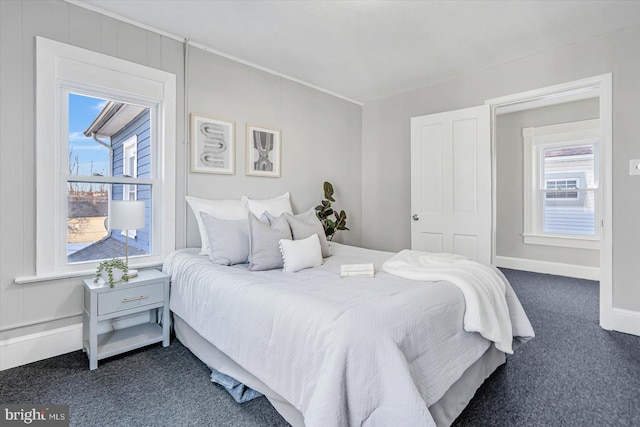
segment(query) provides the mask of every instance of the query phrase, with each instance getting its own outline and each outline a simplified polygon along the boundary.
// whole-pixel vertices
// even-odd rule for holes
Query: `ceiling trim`
[[[185,43],[185,38],[165,31],[122,16],[87,3],[80,0],[64,0],[65,2],[115,19],[138,27],[158,34],[175,40],[181,42]]]
[[[248,66],[311,88],[360,106],[363,106],[363,102],[355,100],[299,79],[276,71],[242,59],[207,46],[190,40],[186,38],[139,22],[131,19],[86,3],[80,0],[64,0],[65,2],[109,17],[135,26],[192,46],[196,47],[211,53]]]

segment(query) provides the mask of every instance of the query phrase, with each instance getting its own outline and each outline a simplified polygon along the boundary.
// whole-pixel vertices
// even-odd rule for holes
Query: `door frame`
[[[622,330],[614,326],[614,322],[613,293],[613,246],[612,223],[613,216],[612,201],[612,175],[613,171],[612,152],[612,74],[608,73],[583,79],[514,94],[485,101],[490,107],[491,135],[492,213],[492,264],[496,260],[496,215],[497,211],[496,190],[497,177],[496,146],[496,119],[500,114],[595,97],[599,97],[601,144],[600,175],[601,194],[602,202],[600,208],[601,214],[600,277],[600,327],[609,330],[613,329]]]

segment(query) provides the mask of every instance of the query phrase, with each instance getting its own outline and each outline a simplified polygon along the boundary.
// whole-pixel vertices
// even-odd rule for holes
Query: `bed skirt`
[[[265,395],[272,405],[288,423],[295,427],[304,427],[304,419],[302,413],[295,408],[281,396],[272,390],[264,383],[243,368],[206,340],[178,316],[174,315],[174,326],[177,338],[184,345],[197,357],[210,367],[232,377],[251,388]],[[495,346],[491,345],[481,358],[468,368],[459,380],[454,383],[441,399],[428,408],[438,427],[450,426],[468,404],[480,386],[496,369],[506,361],[505,353],[495,350]]]

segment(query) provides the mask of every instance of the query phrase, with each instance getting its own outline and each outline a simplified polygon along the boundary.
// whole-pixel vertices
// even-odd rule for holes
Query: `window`
[[[108,228],[108,214],[111,200],[138,200],[138,184],[118,184],[118,178],[148,178],[153,180],[151,187],[158,184],[151,174],[151,156],[145,156],[139,166],[137,159],[139,148],[145,152],[152,151],[151,109],[127,103],[118,102],[89,95],[90,88],[74,88],[70,93],[62,86],[63,95],[68,98],[68,103],[60,106],[61,117],[68,117],[68,135],[66,147],[68,152],[69,164],[67,216],[68,223],[67,240],[67,263],[74,263],[122,256],[124,250],[126,230],[120,231],[118,235]],[[138,230],[128,230],[130,241],[130,253],[136,256],[150,254],[150,231],[152,227],[152,217],[145,219],[145,226],[138,239]],[[78,181],[83,177],[103,176],[106,182],[96,183]],[[143,192],[142,200],[150,206],[149,192]],[[138,134],[141,138],[138,145]],[[139,167],[144,171],[138,172]]]
[[[37,141],[36,145],[37,181],[36,280],[40,278],[67,277],[92,272],[101,259],[124,256],[124,235],[121,231],[108,229],[108,214],[111,200],[144,200],[146,208],[145,229],[130,230],[129,239],[130,266],[137,267],[160,264],[164,258],[175,246],[174,204],[175,194],[175,75],[108,56],[37,37]]]
[[[525,192],[524,197],[525,227],[523,235],[525,243],[534,244],[598,249],[599,245],[599,184],[598,176],[599,119],[539,127],[523,128],[525,160]]]
[[[562,190],[577,189],[579,184],[579,178],[573,179],[565,179],[561,180],[545,179],[545,188],[548,190]],[[544,195],[547,199],[564,200],[571,200],[578,199],[578,192],[574,191],[570,192],[565,191],[563,192],[548,192]]]

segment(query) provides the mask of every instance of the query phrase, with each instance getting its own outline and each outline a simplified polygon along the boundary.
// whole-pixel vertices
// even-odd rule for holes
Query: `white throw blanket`
[[[464,295],[466,307],[464,317],[464,329],[469,332],[477,332],[487,339],[495,343],[496,348],[508,354],[513,354],[512,345],[513,336],[530,337],[534,336],[533,330],[530,324],[518,325],[520,330],[516,331],[512,330],[512,324],[507,300],[508,293],[513,293],[511,288],[506,279],[498,270],[458,255],[442,253],[432,253],[410,250],[403,250],[384,263],[382,269],[388,273],[409,279],[423,281],[449,281],[458,287]],[[522,310],[518,300],[518,308]]]

